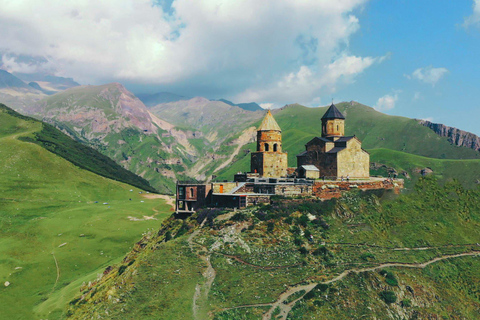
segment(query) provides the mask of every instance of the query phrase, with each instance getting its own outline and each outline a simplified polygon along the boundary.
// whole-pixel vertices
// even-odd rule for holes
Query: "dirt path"
[[[60,270],[57,259],[56,258],[53,252],[52,251],[52,255],[54,259],[56,267],[56,272],[57,274],[55,282],[50,293],[51,294],[53,293],[55,289],[57,284],[60,277]]]
[[[466,256],[480,256],[480,251],[472,251],[463,253],[455,254],[443,255],[423,263],[404,263],[390,262],[381,264],[374,267],[362,268],[355,268],[344,271],[337,276],[329,280],[322,282],[298,285],[289,288],[281,294],[275,302],[267,304],[261,304],[245,305],[222,309],[223,311],[240,308],[253,307],[271,306],[268,312],[263,315],[262,320],[268,320],[272,319],[272,316],[277,307],[281,310],[275,319],[287,320],[286,319],[293,306],[318,284],[330,284],[341,280],[351,273],[360,273],[373,271],[384,268],[391,267],[423,268],[424,268],[431,264],[444,260]],[[304,290],[303,294],[294,300],[288,303],[284,303],[290,296]],[[412,250],[416,248],[408,248]]]
[[[162,199],[166,201],[166,204],[170,206],[175,210],[175,206],[174,199],[172,196],[167,195],[155,194],[150,193],[148,194],[143,194],[142,197],[146,199]]]
[[[239,152],[242,147],[249,142],[256,131],[256,127],[251,127],[247,129],[240,135],[240,137],[233,142],[238,143],[237,147],[227,160],[220,165],[215,169],[214,173],[224,168],[232,162],[234,158]]]
[[[208,296],[212,285],[214,281],[216,276],[216,272],[210,262],[211,255],[208,251],[206,247],[198,244],[193,241],[195,237],[199,234],[202,227],[206,220],[206,218],[201,224],[199,228],[192,233],[188,238],[187,241],[191,250],[203,261],[207,264],[207,268],[205,270],[202,274],[206,281],[202,284],[198,283],[195,288],[195,292],[193,298],[192,310],[194,319],[205,319],[207,314],[206,313],[206,304],[208,301]]]

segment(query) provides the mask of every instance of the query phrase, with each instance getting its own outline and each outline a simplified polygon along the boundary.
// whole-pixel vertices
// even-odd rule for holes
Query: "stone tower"
[[[340,137],[344,136],[345,118],[342,113],[338,110],[334,104],[332,103],[328,110],[326,112],[321,119],[322,121],[322,137]]]
[[[251,153],[251,173],[257,173],[262,177],[285,177],[287,174],[287,153],[282,153],[282,141],[281,130],[271,113],[269,109],[257,131],[257,151]]]

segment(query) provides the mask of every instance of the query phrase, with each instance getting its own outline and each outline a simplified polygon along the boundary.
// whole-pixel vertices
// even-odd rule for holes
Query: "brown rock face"
[[[421,124],[433,130],[437,134],[443,137],[447,137],[450,142],[458,146],[462,146],[470,148],[475,150],[480,151],[480,137],[472,133],[468,132],[452,127],[447,126],[442,124],[435,123],[425,120],[418,120],[420,124]]]

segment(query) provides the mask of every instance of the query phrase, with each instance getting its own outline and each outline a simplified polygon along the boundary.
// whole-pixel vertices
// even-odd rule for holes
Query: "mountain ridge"
[[[419,123],[431,129],[440,136],[447,137],[450,142],[458,146],[462,146],[470,148],[475,150],[480,151],[480,137],[470,132],[465,131],[457,128],[444,125],[445,124],[436,123],[426,120],[418,120]]]

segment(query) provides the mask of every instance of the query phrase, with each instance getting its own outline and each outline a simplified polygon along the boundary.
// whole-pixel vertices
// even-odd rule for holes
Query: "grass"
[[[420,178],[412,192],[398,196],[390,192],[350,192],[342,198],[328,201],[306,200],[300,203],[286,199],[275,199],[271,205],[249,208],[242,211],[244,217],[238,221],[235,214],[228,220],[217,219],[200,229],[195,242],[211,250],[210,261],[216,273],[204,311],[212,313],[214,319],[238,318],[243,319],[259,318],[269,307],[243,307],[263,303],[273,303],[287,288],[311,282],[321,283],[349,269],[379,266],[381,262],[422,263],[444,255],[463,253],[478,250],[480,219],[480,189],[466,189],[457,181],[440,184],[434,177]],[[387,310],[390,314],[411,318],[417,312],[420,318],[443,317],[453,312],[457,318],[473,318],[480,305],[478,290],[480,264],[475,256],[445,260],[429,265],[425,270],[399,267],[380,268],[376,271],[353,273],[341,280],[327,285],[319,284],[296,303],[288,319],[337,318],[382,318]],[[107,309],[111,315],[127,310],[123,315],[126,319],[142,317],[173,318],[175,313],[191,319],[190,305],[196,283],[201,284],[206,280],[201,275],[206,266],[189,249],[185,239],[199,226],[195,215],[182,222],[169,220],[158,236],[147,242],[144,251],[133,250],[126,259],[139,259],[138,274],[132,277],[113,276],[96,287],[100,295],[72,307],[73,318],[101,314]],[[104,294],[121,284],[135,283],[135,290],[127,286],[118,293],[128,298],[117,305],[108,302]],[[162,279],[164,285],[178,300],[178,304],[165,302],[166,308],[148,307],[158,306],[164,297],[158,279]],[[312,235],[314,240],[295,243],[302,233]],[[301,297],[306,291],[300,291],[286,298],[287,303]],[[392,250],[404,247],[430,247],[425,250]],[[308,212],[326,223],[304,219]],[[168,259],[173,265],[156,268],[163,259]],[[189,232],[177,234],[181,225],[189,225]],[[187,274],[186,278],[177,278],[174,269]],[[167,230],[174,240],[163,242]],[[148,290],[159,294],[154,296],[145,294]],[[175,269],[179,260],[183,264]],[[137,308],[124,308],[135,304]],[[266,231],[273,222],[274,228]],[[148,264],[150,268],[139,268]]]
[[[161,200],[144,198],[145,192],[135,187],[105,178],[80,168],[37,144],[28,142],[21,138],[34,139],[35,135],[42,130],[43,124],[35,120],[16,116],[1,110],[0,115],[0,171],[3,175],[0,184],[0,282],[10,281],[10,286],[0,288],[0,306],[3,318],[10,319],[60,318],[64,311],[65,303],[76,295],[82,282],[93,281],[106,266],[116,263],[146,231],[158,228],[160,222],[169,214],[169,207]],[[154,216],[157,220],[142,220],[145,215]],[[129,217],[140,219],[132,222]]]

